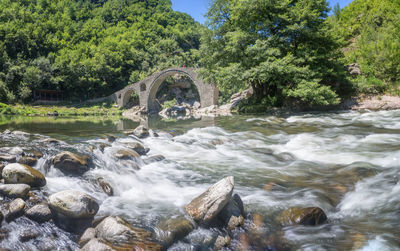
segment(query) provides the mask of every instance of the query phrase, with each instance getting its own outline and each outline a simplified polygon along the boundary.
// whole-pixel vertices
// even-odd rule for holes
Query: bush
[[[338,104],[340,101],[337,94],[328,86],[322,86],[316,82],[304,82],[299,84],[296,88],[288,91],[288,96],[300,99],[303,102],[312,105],[331,105]]]
[[[379,79],[374,77],[369,77],[361,76],[354,80],[354,83],[357,90],[358,94],[376,94],[385,92],[387,89],[388,85],[383,82],[383,81]]]
[[[173,100],[169,100],[164,102],[162,105],[162,109],[165,109],[170,108],[176,105],[177,103],[176,99],[174,98]]]

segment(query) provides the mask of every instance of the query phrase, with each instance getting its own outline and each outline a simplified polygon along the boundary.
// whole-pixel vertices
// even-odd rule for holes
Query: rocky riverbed
[[[158,133],[139,125],[135,130],[127,131],[126,137],[120,138],[110,135],[100,143],[75,147],[64,142],[37,134],[31,134],[20,131],[4,131],[0,136],[2,144],[0,151],[1,164],[0,169],[1,177],[0,192],[2,196],[0,218],[1,222],[0,233],[0,246],[9,250],[67,250],[166,250],[198,229],[211,232],[205,239],[200,238],[191,245],[218,250],[233,247],[245,250],[252,248],[260,249],[290,248],[278,235],[269,233],[264,229],[262,216],[258,214],[248,214],[240,195],[234,192],[234,177],[230,176],[223,178],[194,198],[181,209],[182,214],[160,220],[154,226],[133,224],[117,213],[111,214],[99,213],[102,206],[102,198],[114,196],[113,185],[104,177],[89,175],[90,170],[97,168],[96,154],[112,154],[116,162],[126,168],[128,172],[139,172],[143,165],[166,160],[162,155],[150,156],[146,154],[151,150],[140,140],[149,137],[159,137]],[[328,219],[322,209],[317,208],[292,208],[283,212],[277,222],[283,225],[301,224],[306,225],[321,225]],[[47,189],[47,176],[57,179],[57,175],[87,183],[95,192],[89,193],[72,186],[56,192]],[[173,135],[166,132],[160,132],[164,137],[172,139]]]

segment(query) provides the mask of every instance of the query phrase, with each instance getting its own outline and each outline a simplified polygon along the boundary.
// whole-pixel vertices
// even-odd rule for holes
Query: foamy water
[[[271,232],[280,232],[284,241],[294,249],[314,250],[398,250],[400,246],[399,222],[400,218],[400,110],[363,113],[356,112],[317,114],[303,114],[284,118],[271,116],[222,118],[212,125],[200,128],[185,128],[184,133],[174,137],[159,130],[160,137],[152,137],[142,140],[143,144],[151,149],[148,155],[164,155],[165,161],[148,164],[117,160],[114,155],[120,149],[125,149],[127,143],[138,140],[124,135],[111,144],[101,137],[88,139],[83,138],[45,150],[47,159],[61,150],[70,150],[91,156],[95,167],[80,178],[66,176],[52,167],[46,174],[47,184],[45,189],[49,194],[66,189],[74,188],[89,193],[101,203],[99,215],[122,215],[132,223],[155,230],[158,223],[163,219],[184,214],[183,206],[221,178],[230,175],[235,176],[235,191],[244,201],[249,218],[255,213],[262,214],[266,228]],[[292,226],[278,229],[274,218],[283,210],[294,206],[301,207],[319,206],[325,211],[329,219],[327,223],[317,227]],[[204,245],[205,240],[216,233],[199,227],[187,237],[169,249],[174,250],[192,250]],[[114,196],[108,198],[93,181],[101,176],[114,188]],[[91,152],[88,147],[108,144],[103,153],[98,148]],[[44,160],[35,167],[45,172]],[[138,163],[140,170],[133,168]]]

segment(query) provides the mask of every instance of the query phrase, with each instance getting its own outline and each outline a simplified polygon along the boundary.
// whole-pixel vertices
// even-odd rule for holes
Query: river
[[[113,154],[128,142],[135,142],[133,138],[123,134],[123,130],[134,129],[139,123],[124,119],[91,118],[87,119],[59,118],[1,118],[0,129],[21,130],[32,134],[29,136],[1,136],[0,146],[20,146],[25,150],[41,150],[45,155],[34,167],[46,174],[47,184],[43,189],[49,194],[72,188],[83,191],[93,196],[101,203],[98,215],[121,215],[131,223],[157,232],[156,226],[161,220],[184,214],[184,206],[194,198],[223,177],[231,175],[235,177],[235,193],[240,195],[245,205],[248,219],[245,225],[250,223],[255,214],[261,215],[265,237],[274,236],[292,250],[400,250],[400,111],[317,113],[305,113],[286,116],[239,116],[185,120],[166,120],[150,119],[144,122],[160,136],[142,139],[144,145],[150,149],[149,155],[163,155],[166,160],[146,165],[140,162],[140,170],[135,170],[125,162],[117,161]],[[92,156],[95,167],[81,177],[69,177],[54,169],[46,170],[46,160],[64,149]],[[322,207],[328,218],[327,223],[317,226],[278,226],[276,218],[282,211],[291,207],[315,207]],[[216,235],[216,230],[198,227],[184,239],[171,246],[168,250],[207,250],[211,248],[205,240]],[[0,247],[23,250],[40,249],[36,241],[21,243],[12,235],[0,243]],[[114,196],[109,197],[92,183],[98,177],[104,177],[114,189]],[[74,236],[64,232],[54,245],[60,247],[65,245],[75,249]],[[39,135],[48,136],[63,141],[56,145],[42,145],[36,139]],[[22,218],[11,224],[3,223],[3,228],[10,228],[12,233],[20,231],[19,225],[31,224]],[[239,246],[243,238],[233,238],[232,250]],[[118,138],[114,143],[107,142],[106,135],[113,135]],[[102,152],[97,146],[102,143],[109,145]],[[41,225],[42,232],[51,231],[50,226]],[[96,147],[92,152],[90,146]]]

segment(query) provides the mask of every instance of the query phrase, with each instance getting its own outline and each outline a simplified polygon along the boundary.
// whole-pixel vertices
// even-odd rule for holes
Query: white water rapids
[[[200,128],[185,128],[183,134],[173,137],[161,128],[153,128],[160,135],[142,140],[143,145],[151,149],[147,156],[163,155],[166,160],[149,164],[139,163],[141,170],[134,170],[129,162],[117,160],[114,155],[119,149],[125,149],[126,143],[137,141],[132,137],[120,135],[115,142],[110,143],[102,137],[94,138],[81,137],[68,140],[64,144],[44,148],[45,158],[50,158],[62,150],[68,150],[92,156],[95,167],[81,177],[68,177],[52,167],[46,174],[47,184],[45,189],[49,194],[71,188],[83,191],[95,197],[101,205],[98,215],[121,215],[133,224],[148,228],[156,232],[156,225],[163,219],[184,214],[184,205],[223,177],[231,175],[235,177],[235,193],[239,194],[244,202],[249,219],[256,213],[263,216],[264,226],[267,232],[276,233],[295,250],[400,250],[400,110],[395,111],[326,113],[322,114],[303,114],[286,117],[264,116],[239,116],[217,119],[213,125]],[[294,226],[278,228],[274,219],[280,212],[291,207],[314,207],[321,207],[327,215],[329,222],[317,227]],[[169,250],[208,250],[207,239],[216,234],[208,229],[198,228],[188,236],[172,246]],[[108,197],[92,181],[101,176],[114,188],[114,196]],[[91,153],[89,146],[97,146],[102,143],[110,145],[102,152],[97,148]],[[45,173],[45,160],[41,159],[35,167]],[[34,140],[21,147],[26,148],[38,148],[38,143]]]

